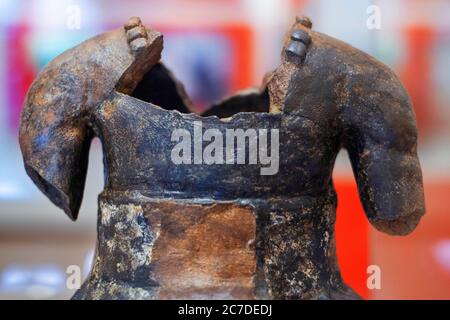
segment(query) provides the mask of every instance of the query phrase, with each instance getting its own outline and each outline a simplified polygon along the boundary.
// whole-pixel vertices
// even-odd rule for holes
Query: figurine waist
[[[150,288],[157,299],[184,298],[188,299],[207,298],[240,299],[264,298],[269,296],[289,298],[304,294],[320,282],[327,284],[339,282],[340,278],[332,272],[332,280],[322,271],[324,264],[330,270],[335,269],[334,252],[334,203],[330,197],[310,197],[262,199],[250,199],[231,201],[219,201],[212,199],[181,199],[149,198],[137,192],[109,192],[99,196],[98,243],[96,262],[91,277],[107,281],[114,280],[134,288]],[[324,239],[316,243],[315,239]]]

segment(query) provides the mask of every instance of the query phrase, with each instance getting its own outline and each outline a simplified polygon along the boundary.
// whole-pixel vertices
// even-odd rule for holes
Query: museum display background
[[[74,293],[66,288],[66,268],[70,265],[80,265],[88,272],[95,241],[97,195],[103,187],[101,146],[97,140],[92,146],[85,197],[78,222],[74,223],[39,193],[26,176],[17,142],[18,121],[24,95],[37,71],[59,53],[93,35],[122,25],[126,16],[139,15],[146,25],[156,28],[165,35],[164,59],[186,86],[189,94],[198,105],[205,106],[219,98],[250,85],[257,85],[265,72],[278,66],[282,37],[296,14],[308,14],[314,22],[314,29],[329,34],[371,54],[392,67],[400,76],[411,95],[417,116],[420,135],[419,149],[424,173],[427,213],[416,231],[408,237],[393,237],[381,234],[368,225],[357,196],[355,184],[346,153],[339,157],[335,174],[335,181],[339,197],[337,228],[338,256],[344,278],[356,291],[366,298],[450,298],[450,212],[446,197],[450,194],[450,87],[448,68],[450,57],[450,3],[446,1],[369,1],[353,0],[339,1],[323,0],[297,1],[291,0],[249,1],[129,1],[125,7],[121,1],[5,1],[0,3],[0,298],[68,298]],[[366,27],[367,7],[376,3],[382,10],[381,30],[370,30]],[[379,265],[382,272],[382,289],[369,291],[366,284],[368,265]],[[78,5],[81,13],[80,29],[67,28],[67,19],[72,5]]]

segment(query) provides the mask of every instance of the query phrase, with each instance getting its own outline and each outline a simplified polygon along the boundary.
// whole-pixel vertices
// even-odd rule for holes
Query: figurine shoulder
[[[48,198],[65,211],[72,219],[76,219],[81,202],[83,188],[86,174],[89,145],[93,134],[89,118],[93,109],[107,99],[114,89],[127,94],[133,90],[147,71],[159,61],[162,48],[162,36],[155,31],[146,29],[138,18],[131,18],[122,28],[96,36],[63,53],[48,64],[34,81],[27,95],[22,113],[19,137],[26,171],[34,182]]]
[[[373,62],[368,59],[365,64],[357,64],[353,72],[348,74],[341,86],[342,90],[338,107],[340,119],[344,127],[344,132],[353,135],[363,133],[375,143],[388,147],[406,151],[415,148],[417,139],[417,131],[414,110],[409,96],[402,83],[391,69],[378,61]]]
[[[349,136],[358,131],[371,132],[373,139],[388,145],[400,144],[413,147],[417,134],[414,114],[409,96],[395,73],[387,66],[364,52],[341,41],[320,33],[305,28],[301,26],[297,26],[289,32],[293,34],[285,47],[285,54],[282,60],[282,64],[271,83],[271,95],[278,99],[271,99],[276,103],[284,103],[285,112],[299,116],[306,117],[330,131],[343,132]],[[296,33],[297,28],[308,35],[309,39],[302,55],[293,56],[291,48],[298,37]]]
[[[35,111],[40,108],[43,112],[65,113],[69,116],[73,116],[87,112],[107,98],[111,91],[115,89],[125,93],[132,91],[146,72],[159,61],[162,49],[162,36],[157,32],[145,28],[138,18],[131,18],[123,28],[104,33],[89,39],[58,56],[47,65],[34,81],[27,95],[24,111],[25,118],[31,107]]]

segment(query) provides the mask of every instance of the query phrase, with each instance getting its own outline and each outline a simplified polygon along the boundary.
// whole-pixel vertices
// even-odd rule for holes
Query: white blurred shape
[[[13,0],[1,0],[0,3],[0,25],[5,25],[15,23],[21,18],[21,14],[20,9],[21,5],[21,1]]]
[[[289,16],[289,12],[291,8],[291,4],[285,0],[244,0],[244,6],[246,11],[252,23],[258,25],[267,25],[271,26],[275,25]]]
[[[71,12],[70,8],[79,8],[80,18],[80,29],[96,27],[102,22],[101,19],[102,15],[99,7],[99,3],[94,1],[80,0],[32,0],[28,6],[29,21],[34,28],[41,29],[51,29],[56,30],[58,29],[63,32],[70,31],[67,26],[68,22],[71,18]],[[74,29],[76,32],[78,29]]]
[[[59,288],[63,286],[65,282],[65,274],[62,269],[58,266],[54,265],[45,265],[43,266],[39,266],[34,268],[32,275],[32,282],[39,285],[47,286],[52,287]]]
[[[0,275],[0,292],[11,293],[23,292],[27,297],[34,299],[41,299],[48,298],[64,290],[65,275],[62,269],[56,265],[39,265],[29,267],[15,264],[6,267]]]
[[[30,285],[26,287],[25,292],[26,296],[32,299],[44,299],[49,298],[55,295],[56,295],[57,291],[53,288],[43,285]]]
[[[432,249],[432,253],[437,263],[442,267],[450,274],[450,239],[446,239],[439,242],[435,245],[434,245]]]
[[[29,11],[31,14],[30,20],[33,27],[42,28],[57,28],[65,25],[66,17],[65,18],[66,8],[68,5],[68,1],[64,0],[32,0],[29,6]]]
[[[0,291],[14,291],[19,287],[25,285],[30,279],[30,275],[31,275],[30,271],[23,267],[18,265],[11,265],[6,267],[0,276]]]
[[[89,274],[92,268],[93,262],[95,255],[95,251],[96,250],[92,249],[87,252],[87,253],[84,260],[83,271],[83,276],[86,278]]]
[[[23,197],[24,195],[23,189],[16,183],[12,181],[8,181],[4,182],[0,182],[0,200],[4,200],[19,199]]]

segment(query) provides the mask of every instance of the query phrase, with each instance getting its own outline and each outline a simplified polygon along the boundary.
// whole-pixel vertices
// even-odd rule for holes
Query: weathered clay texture
[[[348,150],[358,186],[360,198],[370,222],[381,231],[397,235],[409,234],[425,212],[421,171],[417,155],[415,116],[408,95],[394,73],[387,67],[366,54],[342,42],[311,30],[311,22],[307,18],[298,19],[286,36],[280,66],[266,76],[261,87],[240,93],[215,105],[203,115],[196,114],[182,86],[159,60],[162,49],[162,36],[153,30],[145,29],[138,18],[131,18],[124,28],[95,37],[66,52],[51,62],[34,82],[28,94],[22,116],[20,139],[26,170],[38,187],[72,219],[76,219],[82,198],[90,142],[95,135],[102,141],[105,170],[105,188],[99,199],[98,240],[94,267],[88,279],[74,297],[80,299],[175,299],[179,298],[280,299],[349,299],[358,297],[341,279],[336,257],[334,229],[337,200],[332,179],[333,166],[338,153],[343,147]],[[252,129],[279,130],[279,172],[274,175],[260,175],[261,165],[216,164],[176,165],[171,160],[171,151],[176,143],[170,140],[174,129],[185,129],[193,135],[194,122],[202,122],[203,130]]]
[[[101,200],[100,205],[99,224],[99,246],[93,274],[77,294],[77,298],[93,298],[100,299],[127,298],[127,293],[116,293],[120,283],[127,283],[127,292],[132,292],[134,298],[189,299],[213,298],[226,299],[254,299],[254,283],[253,279],[256,269],[255,241],[256,217],[252,208],[229,203],[217,203],[206,205],[172,201],[150,201],[129,203],[129,201]],[[106,280],[109,285],[103,285]]]

